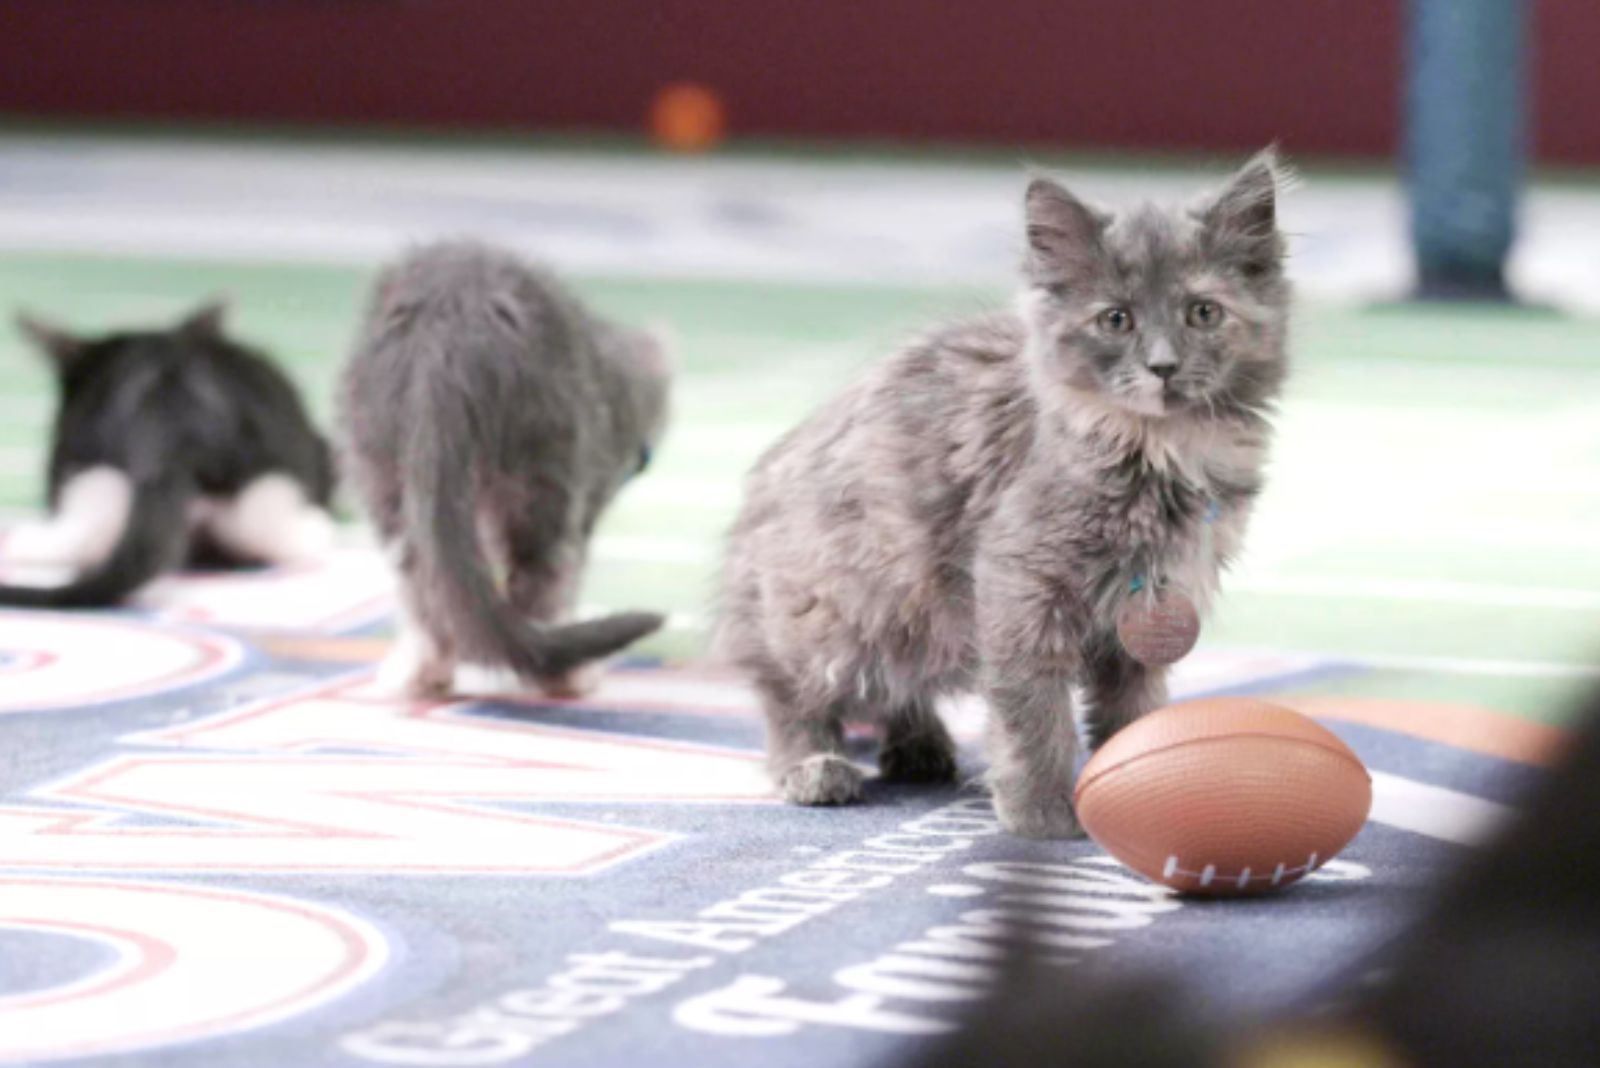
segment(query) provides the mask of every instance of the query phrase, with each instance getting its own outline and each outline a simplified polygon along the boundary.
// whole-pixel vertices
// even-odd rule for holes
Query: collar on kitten
[[[1130,596],[1121,604],[1116,617],[1116,634],[1127,654],[1147,667],[1162,668],[1183,659],[1194,647],[1200,634],[1201,622],[1195,603],[1183,588],[1168,590],[1164,578],[1155,578],[1154,589],[1142,597],[1137,595],[1150,584],[1143,572],[1134,574],[1130,582]],[[1220,514],[1220,506],[1215,498],[1208,497],[1202,527],[1203,551],[1209,558],[1212,525]]]
[[[1211,528],[1222,513],[1220,503],[1216,498],[1208,496],[1206,500],[1206,507],[1203,516],[1203,533],[1209,550]],[[1138,593],[1150,584],[1145,573],[1139,570],[1131,577],[1129,588],[1129,593]],[[1157,591],[1166,587],[1165,579],[1158,579],[1155,584]]]

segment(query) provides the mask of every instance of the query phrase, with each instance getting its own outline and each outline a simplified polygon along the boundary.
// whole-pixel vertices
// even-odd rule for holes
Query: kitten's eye
[[[1205,300],[1196,300],[1189,304],[1186,317],[1188,323],[1191,327],[1206,328],[1214,327],[1222,321],[1223,312],[1220,306],[1213,301]]]
[[[1113,333],[1125,333],[1131,331],[1134,325],[1133,315],[1128,309],[1121,307],[1110,307],[1099,313],[1097,320],[1102,328]]]

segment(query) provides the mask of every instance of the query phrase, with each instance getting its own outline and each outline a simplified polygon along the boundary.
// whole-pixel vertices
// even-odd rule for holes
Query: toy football
[[[1146,877],[1183,892],[1217,896],[1256,894],[1284,888],[1318,868],[1344,848],[1365,822],[1371,803],[1371,776],[1348,746],[1315,722],[1287,709],[1252,698],[1212,698],[1162,708],[1118,732],[1085,764],[1075,792],[1076,811],[1087,833],[1112,856]]]

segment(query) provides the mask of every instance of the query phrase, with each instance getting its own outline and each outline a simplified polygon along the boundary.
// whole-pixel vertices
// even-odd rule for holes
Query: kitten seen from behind
[[[571,623],[589,542],[601,513],[624,483],[642,468],[665,426],[670,368],[664,348],[653,336],[604,321],[583,308],[552,276],[498,249],[459,240],[422,247],[382,273],[343,381],[339,404],[350,473],[401,574],[403,609],[399,639],[379,675],[386,688],[436,696],[452,691],[458,663],[505,668],[554,695],[578,693],[593,679],[584,667],[659,628],[662,617],[638,611]]]

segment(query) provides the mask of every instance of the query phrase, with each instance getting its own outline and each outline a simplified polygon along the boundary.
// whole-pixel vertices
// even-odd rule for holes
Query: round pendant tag
[[[1124,603],[1117,616],[1117,633],[1124,647],[1132,658],[1151,667],[1166,666],[1182,659],[1193,649],[1198,639],[1200,627],[1197,609],[1189,597],[1177,590],[1166,590],[1152,595],[1138,594]]]

